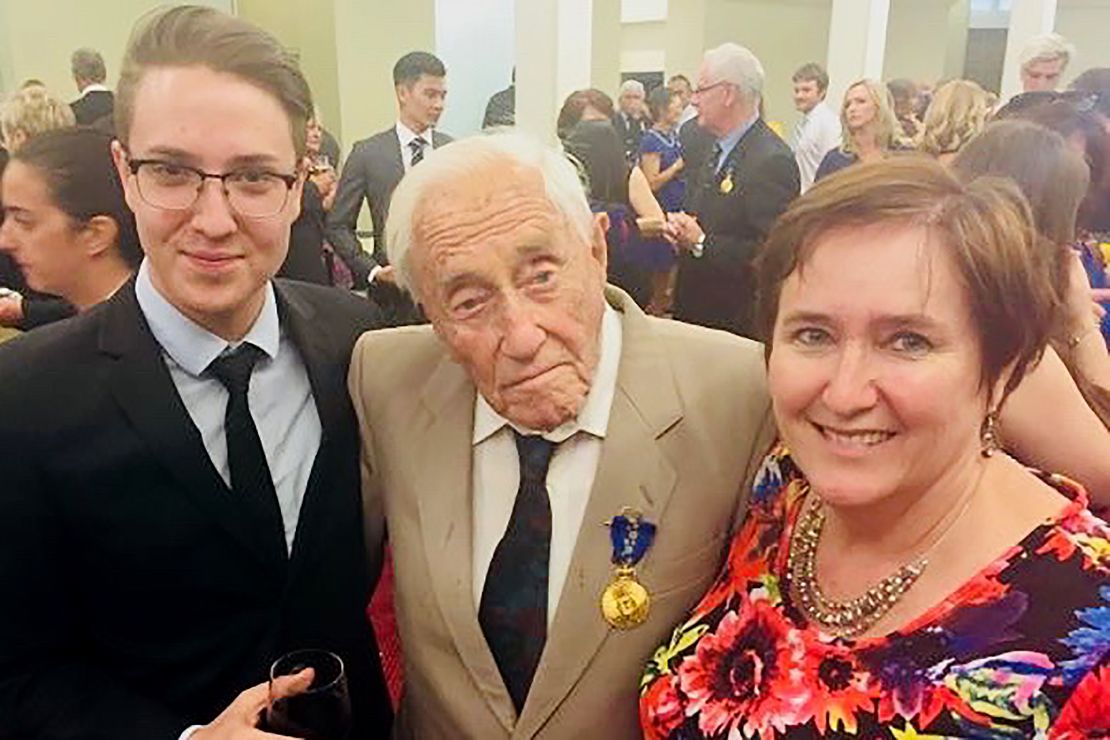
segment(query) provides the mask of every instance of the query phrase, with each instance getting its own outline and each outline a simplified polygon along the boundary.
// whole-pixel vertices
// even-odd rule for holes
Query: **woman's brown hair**
[[[790,206],[771,230],[757,263],[759,294],[758,324],[771,352],[781,289],[786,278],[803,267],[824,236],[835,230],[898,223],[926,229],[949,256],[964,285],[982,352],[981,383],[989,389],[1010,369],[1002,398],[1016,387],[1026,372],[1038,362],[1048,340],[1054,315],[1053,294],[1043,277],[1043,252],[1035,248],[1037,236],[1029,206],[1014,184],[995,178],[985,178],[963,185],[936,161],[920,157],[885,160],[849,168],[836,177],[818,183]]]

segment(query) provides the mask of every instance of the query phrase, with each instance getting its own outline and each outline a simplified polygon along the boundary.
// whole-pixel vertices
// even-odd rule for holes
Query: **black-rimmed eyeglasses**
[[[181,211],[191,209],[198,199],[205,181],[209,179],[219,179],[231,209],[243,217],[257,219],[272,217],[284,209],[291,189],[298,180],[297,175],[279,173],[256,168],[246,168],[225,173],[209,173],[194,167],[160,159],[128,159],[128,168],[135,177],[139,195],[150,206],[164,210]]]

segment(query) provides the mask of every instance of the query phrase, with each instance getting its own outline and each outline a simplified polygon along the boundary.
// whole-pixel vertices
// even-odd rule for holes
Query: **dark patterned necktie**
[[[410,165],[414,166],[420,163],[424,157],[424,150],[428,142],[422,136],[418,136],[408,143],[411,153]]]
[[[719,169],[718,163],[720,162],[723,149],[719,141],[714,144],[709,161],[710,182],[715,180],[720,168]]]
[[[252,521],[252,529],[270,554],[284,560],[288,557],[283,521],[275,490],[258,431],[249,408],[248,391],[254,366],[263,355],[263,351],[252,345],[243,343],[233,351],[222,355],[212,362],[208,369],[228,390],[228,400],[225,413],[225,430],[232,491],[245,513]]]
[[[551,535],[551,512],[546,486],[547,473],[555,444],[538,436],[524,436],[514,432],[520,464],[520,481],[510,520],[505,533],[497,547],[487,572],[479,610],[479,622],[508,691],[519,715],[527,696],[546,641],[550,543]]]

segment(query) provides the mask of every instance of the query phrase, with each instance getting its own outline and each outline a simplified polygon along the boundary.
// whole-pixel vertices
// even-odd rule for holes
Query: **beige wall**
[[[947,57],[949,30],[949,2],[945,0],[891,0],[887,32],[883,73],[883,79],[908,78],[917,81],[936,81],[944,76]]]
[[[766,120],[781,122],[788,132],[796,119],[792,98],[792,75],[797,68],[806,62],[815,61],[823,64],[827,56],[828,32],[831,14],[831,0],[706,0],[705,45],[712,46],[731,41],[747,46],[762,62],[766,76],[764,95]]]
[[[334,4],[336,64],[341,127],[346,152],[355,141],[385,129],[395,121],[396,106],[391,74],[393,66],[400,56],[412,50],[435,51],[435,17],[433,0],[408,0],[384,3],[372,3],[365,0],[332,0]],[[448,70],[448,87],[452,74],[462,74],[463,70]]]
[[[591,57],[591,86],[610,92],[616,90],[620,83],[620,65],[622,44],[610,43],[613,38],[622,38],[621,11],[621,0],[593,0],[592,30],[593,39]]]
[[[669,5],[669,11],[665,44],[666,77],[680,73],[684,74],[696,84],[696,73],[706,46],[706,6],[712,2],[717,2],[721,0],[672,0]]]
[[[93,2],[89,0],[0,0],[0,94],[10,93],[25,79],[34,77],[43,80],[54,94],[65,100],[73,99],[77,93],[69,69],[69,56],[74,49],[85,46],[97,49],[105,58],[110,86],[114,84],[119,72],[119,65],[132,25],[142,14],[161,4],[156,0],[113,0],[109,2]],[[229,10],[232,0],[194,0],[201,3]]]
[[[1076,45],[1078,53],[1075,61],[1065,75],[1068,81],[1084,70],[1093,67],[1110,67],[1110,46],[1107,42],[1106,33],[1110,26],[1110,0],[1059,0],[1057,10],[1056,31],[1064,35]]]

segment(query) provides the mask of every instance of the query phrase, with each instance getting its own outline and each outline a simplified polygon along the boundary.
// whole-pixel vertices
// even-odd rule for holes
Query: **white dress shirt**
[[[807,114],[803,115],[794,128],[790,141],[800,171],[801,193],[813,185],[818,167],[827,153],[841,143],[841,125],[838,115],[822,100]]]
[[[196,428],[212,463],[226,484],[231,487],[224,419],[229,393],[220,381],[204,370],[220,355],[245,342],[255,345],[265,353],[253,370],[247,399],[272,477],[282,517],[287,547],[291,552],[300,509],[321,440],[321,425],[305,366],[296,347],[281,328],[272,284],[267,285],[264,305],[258,318],[241,342],[230,343],[199,326],[168,302],[152,284],[146,259],[138,271],[135,288],[138,303],[160,347],[174,385]]]
[[[542,436],[557,443],[546,478],[552,518],[549,566],[547,622],[549,627],[554,618],[595,477],[615,392],[622,342],[622,330],[619,314],[606,304],[600,335],[600,357],[591,388],[577,418]],[[479,393],[476,403],[473,436],[473,590],[475,606],[479,607],[487,573],[495,551],[507,529],[519,485],[519,460],[510,423],[495,412]],[[522,434],[533,434],[530,430],[518,429]]]
[[[395,128],[400,144],[402,162],[406,173],[412,168],[412,160],[414,152],[410,145],[418,136],[423,139],[425,143],[422,148],[425,155],[433,148],[433,128],[426,129],[423,134],[418,134],[398,119]]]

